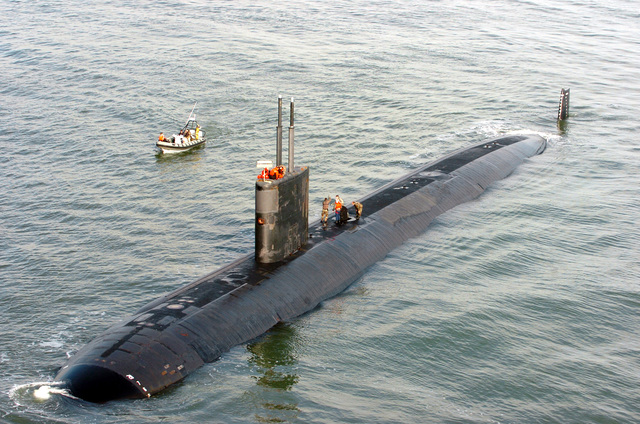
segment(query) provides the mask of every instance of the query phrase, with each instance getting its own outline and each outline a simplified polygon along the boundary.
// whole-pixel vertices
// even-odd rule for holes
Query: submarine
[[[340,225],[309,222],[309,167],[294,165],[294,102],[291,98],[288,155],[287,167],[282,164],[282,98],[279,96],[276,138],[276,177],[264,171],[255,182],[255,251],[233,262],[149,303],[102,333],[73,355],[57,373],[55,380],[64,384],[71,395],[89,402],[100,403],[122,399],[149,397],[180,381],[203,365],[214,361],[231,348],[260,336],[279,322],[290,320],[307,312],[344,290],[370,267],[406,241],[423,233],[434,219],[451,208],[477,198],[494,182],[506,177],[527,159],[543,152],[548,144],[540,135],[508,135],[483,141],[452,152],[441,158],[423,165],[360,199],[363,209],[360,219],[352,218]],[[354,216],[353,206],[348,206],[349,215]]]

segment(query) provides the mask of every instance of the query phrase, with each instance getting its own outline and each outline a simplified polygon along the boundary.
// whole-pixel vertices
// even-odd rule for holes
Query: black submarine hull
[[[341,292],[373,265],[407,240],[422,233],[436,216],[458,205],[476,198],[492,183],[507,176],[526,159],[543,152],[547,142],[538,135],[516,135],[493,139],[454,152],[391,182],[360,200],[364,209],[362,219],[350,221],[343,225],[323,227],[320,222],[309,225],[309,242],[287,258],[276,263],[262,264],[254,261],[254,254],[247,255],[220,269],[147,305],[123,321],[111,327],[75,354],[56,376],[56,380],[65,382],[72,395],[91,402],[102,402],[119,399],[148,397],[179,381],[204,364],[215,360],[232,347],[261,335],[280,321],[292,319],[314,308],[321,302]]]

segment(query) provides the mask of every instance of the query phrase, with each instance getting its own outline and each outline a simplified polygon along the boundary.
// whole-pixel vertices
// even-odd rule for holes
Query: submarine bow
[[[360,200],[364,211],[362,217],[340,226],[325,226],[319,221],[303,228],[310,237],[294,246],[295,251],[274,262],[259,262],[252,253],[218,270],[147,305],[128,318],[110,328],[75,354],[56,376],[56,380],[65,381],[74,396],[93,402],[103,402],[117,399],[148,397],[179,381],[205,363],[212,362],[234,346],[259,336],[280,321],[291,319],[313,309],[321,302],[341,292],[370,267],[408,239],[421,234],[438,215],[460,204],[476,198],[492,183],[507,176],[526,159],[544,151],[547,142],[538,135],[513,135],[493,139],[454,152],[391,182]],[[273,183],[280,198],[273,197],[271,203],[277,213],[293,193],[308,197],[308,193],[297,193],[308,185],[309,168],[300,167],[289,169],[282,180]],[[256,204],[257,228],[265,221]],[[275,231],[275,243],[280,235]],[[285,187],[293,187],[289,193]]]

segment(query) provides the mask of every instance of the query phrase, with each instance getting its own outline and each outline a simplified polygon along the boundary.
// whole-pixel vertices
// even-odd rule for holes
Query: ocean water
[[[11,423],[266,423],[640,423],[640,119],[640,12],[635,1],[589,1],[298,1],[279,3],[236,1],[2,1],[0,5],[0,384],[0,421]],[[480,198],[445,213],[425,233],[392,252],[341,294],[312,311],[234,349],[154,398],[95,405],[69,398],[51,381],[66,359],[103,330],[151,300],[252,251],[255,161],[274,158],[277,96],[296,100],[296,163],[311,168],[311,220],[319,219],[321,198],[338,193],[347,201],[358,199],[383,184],[453,150],[496,135],[533,131],[548,139],[549,148],[488,189]],[[211,141],[204,148],[174,156],[159,155],[153,146],[159,132],[176,133],[197,100],[197,117]],[[571,116],[562,126],[555,122],[560,88],[571,88]]]

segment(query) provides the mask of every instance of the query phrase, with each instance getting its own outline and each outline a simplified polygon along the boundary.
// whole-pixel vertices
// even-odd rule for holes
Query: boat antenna
[[[193,116],[193,120],[195,120],[195,115],[193,115],[193,113],[197,104],[197,100],[194,104],[194,105],[189,115],[189,117],[187,123],[191,120],[192,120],[192,114]]]

